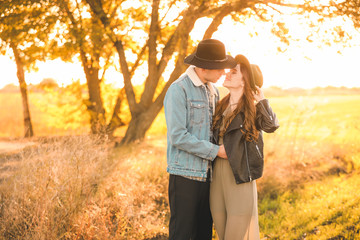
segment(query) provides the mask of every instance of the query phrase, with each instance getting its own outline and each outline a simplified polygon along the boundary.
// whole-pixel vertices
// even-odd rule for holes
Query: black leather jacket
[[[239,184],[252,181],[261,177],[263,172],[264,162],[263,148],[264,144],[263,142],[262,131],[269,133],[273,132],[279,128],[278,120],[275,114],[272,110],[267,99],[262,99],[256,106],[256,126],[258,130],[260,130],[257,142],[251,142],[245,141],[245,137],[240,130],[243,128],[243,112],[240,112],[232,121],[224,134],[223,141],[224,147],[237,184]],[[219,136],[219,129],[214,131],[214,141],[218,144]]]

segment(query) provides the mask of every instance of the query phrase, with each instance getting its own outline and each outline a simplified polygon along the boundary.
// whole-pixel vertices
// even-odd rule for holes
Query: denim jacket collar
[[[196,73],[195,70],[195,66],[192,65],[188,67],[185,73],[186,73],[193,83],[194,85],[198,87],[202,85],[205,85],[200,79]],[[208,84],[210,91],[212,95],[218,96],[217,92],[216,92],[212,83],[208,82]]]

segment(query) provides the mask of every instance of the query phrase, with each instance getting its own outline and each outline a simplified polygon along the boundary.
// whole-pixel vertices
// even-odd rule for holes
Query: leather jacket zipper
[[[249,160],[248,157],[247,148],[246,139],[245,142],[245,151],[246,157],[247,165],[249,176],[250,183],[252,180],[249,164]]]
[[[261,159],[262,157],[262,156],[260,152],[259,148],[257,144],[255,144],[257,151],[260,157]]]

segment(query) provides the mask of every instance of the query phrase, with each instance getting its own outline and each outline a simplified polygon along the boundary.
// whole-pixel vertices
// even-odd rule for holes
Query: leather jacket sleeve
[[[262,99],[264,100],[259,101],[256,106],[256,126],[258,130],[262,130],[268,133],[271,133],[280,127],[278,120],[275,113],[272,110],[267,99]]]

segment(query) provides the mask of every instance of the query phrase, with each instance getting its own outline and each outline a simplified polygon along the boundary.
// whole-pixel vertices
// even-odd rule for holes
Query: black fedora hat
[[[232,68],[236,66],[236,62],[234,58],[229,55],[226,55],[225,46],[221,41],[213,39],[207,39],[200,41],[196,49],[195,53],[188,56],[184,59],[184,63],[196,66],[197,67],[207,69],[219,69]]]

